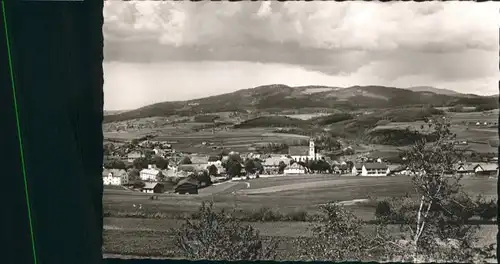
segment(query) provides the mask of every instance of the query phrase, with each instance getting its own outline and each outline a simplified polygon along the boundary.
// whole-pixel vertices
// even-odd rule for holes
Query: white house
[[[208,159],[208,166],[215,165],[215,166],[220,165],[221,165],[222,162],[221,161],[219,158],[220,157],[214,156],[210,156]]]
[[[270,158],[266,158],[262,165],[266,174],[277,174],[279,171],[279,166],[280,162],[282,162],[287,166],[289,166],[291,162],[291,159],[284,157],[268,157]]]
[[[412,175],[414,174],[411,169],[407,166],[403,165],[395,165],[393,166],[389,165],[390,174],[403,175]]]
[[[498,174],[498,164],[494,163],[479,163],[475,166],[474,167],[474,172],[477,174],[488,174],[492,175],[494,174]]]
[[[286,167],[284,170],[284,174],[304,174],[305,172],[305,168],[301,165],[297,163],[295,163],[291,165]]]
[[[113,185],[117,186],[122,185],[120,177],[115,177],[111,175],[109,176],[103,177],[103,185]]]
[[[371,163],[355,164],[352,169],[352,174],[356,176],[386,176],[390,173],[390,169],[387,165],[383,163],[375,162],[376,163]]]
[[[124,170],[113,169],[109,170],[103,170],[103,184],[106,185],[120,185],[127,184],[129,180],[128,177],[128,173]]]
[[[144,169],[140,171],[140,176],[141,180],[146,181],[157,181],[157,177],[160,175],[161,171],[155,168],[151,165],[148,165],[148,169]]]
[[[477,166],[477,164],[465,163],[467,164],[459,164],[456,166],[455,167],[455,171],[460,174],[465,175],[471,175],[475,174],[475,169]]]
[[[290,146],[289,149],[289,155],[295,162],[310,160],[316,160],[319,158],[317,153],[316,153],[314,141],[311,139],[309,142],[309,146]]]

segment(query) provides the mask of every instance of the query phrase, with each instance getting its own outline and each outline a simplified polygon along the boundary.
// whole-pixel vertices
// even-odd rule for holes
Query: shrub
[[[202,203],[198,213],[200,216],[199,221],[193,221],[187,220],[181,228],[174,230],[175,234],[175,245],[184,253],[186,257],[194,259],[219,260],[227,260],[231,261],[238,260],[251,260],[274,259],[276,255],[277,242],[271,241],[268,246],[264,246],[264,240],[254,228],[248,225],[244,225],[223,211],[219,212],[214,212],[213,203]]]
[[[322,214],[318,216],[319,223],[312,228],[313,238],[298,241],[300,245],[298,254],[301,260],[328,261],[362,260],[371,255],[377,250],[381,250],[378,245],[382,245],[385,238],[382,233],[376,235],[363,233],[363,229],[365,225],[362,220],[358,218],[351,212],[341,205],[334,203],[329,203],[320,207]]]
[[[378,201],[376,205],[375,214],[376,217],[379,218],[383,218],[387,217],[391,215],[391,209],[390,204],[389,202],[384,200],[385,201]]]
[[[291,213],[287,215],[288,221],[307,221],[309,220],[308,215],[309,214],[305,211],[297,211],[292,213]]]

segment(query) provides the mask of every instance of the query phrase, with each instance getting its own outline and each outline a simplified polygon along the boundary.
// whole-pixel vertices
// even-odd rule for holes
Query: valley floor
[[[254,179],[220,184],[203,189],[199,195],[160,194],[158,200],[150,200],[148,194],[123,190],[105,190],[103,200],[105,213],[109,216],[104,218],[104,253],[128,257],[141,256],[168,258],[181,258],[182,256],[175,248],[171,229],[180,227],[184,221],[178,216],[188,216],[197,211],[202,201],[214,201],[216,208],[238,209],[242,216],[246,216],[265,207],[276,212],[292,214],[298,212],[313,214],[318,213],[318,205],[333,201],[350,201],[358,199],[375,198],[394,196],[398,197],[413,191],[409,179],[405,177],[358,177],[323,175],[302,175]],[[292,239],[311,236],[310,222],[298,221],[282,221],[278,219],[272,222],[246,222],[258,230],[267,237],[281,238],[280,251],[280,260],[292,259],[291,254],[295,251]],[[497,179],[462,179],[465,190],[472,194],[481,194],[497,199]],[[357,216],[364,220],[373,220],[374,209],[373,204],[361,203],[348,206]],[[481,244],[495,243],[498,229],[496,225],[483,225],[481,232]],[[158,219],[138,218],[141,210]],[[134,205],[141,205],[142,209],[138,210]]]

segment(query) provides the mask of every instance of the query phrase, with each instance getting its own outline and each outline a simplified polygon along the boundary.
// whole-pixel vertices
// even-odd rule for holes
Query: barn
[[[175,193],[184,194],[198,194],[198,181],[194,179],[190,178],[185,178],[187,179],[182,180],[176,185],[175,189]]]
[[[164,188],[163,184],[156,182],[147,182],[143,188],[142,187],[142,192],[149,193],[162,193],[164,192]]]

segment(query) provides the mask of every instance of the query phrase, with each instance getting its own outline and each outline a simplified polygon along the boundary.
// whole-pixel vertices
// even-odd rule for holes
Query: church
[[[320,158],[318,153],[316,153],[315,145],[313,139],[310,139],[309,144],[309,146],[290,146],[289,149],[289,153],[288,153],[295,162],[299,162],[300,161],[304,162],[308,160],[316,160]]]

